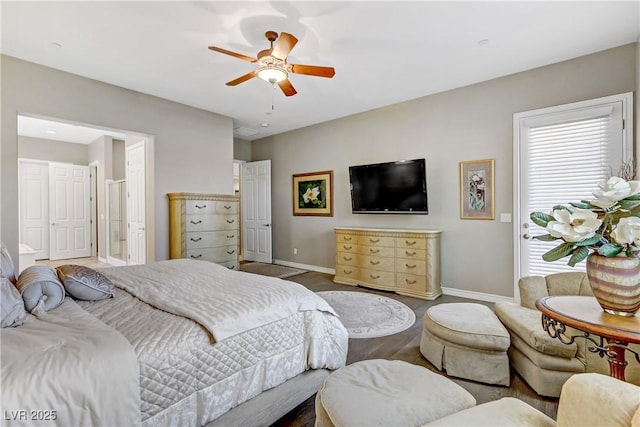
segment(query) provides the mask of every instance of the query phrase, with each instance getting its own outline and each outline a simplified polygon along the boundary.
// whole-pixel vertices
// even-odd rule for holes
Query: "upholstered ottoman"
[[[382,427],[397,426],[420,426],[443,417],[474,406],[476,402],[473,396],[454,382],[423,367],[400,361],[375,359],[353,363],[332,373],[325,381],[316,396],[315,404],[316,416],[315,427],[378,426]]]
[[[439,370],[446,370],[448,375],[486,383],[509,386],[510,381],[509,362],[507,351],[510,345],[509,333],[489,307],[480,304],[468,303],[448,303],[431,307],[425,312],[423,330],[420,347],[421,353]]]

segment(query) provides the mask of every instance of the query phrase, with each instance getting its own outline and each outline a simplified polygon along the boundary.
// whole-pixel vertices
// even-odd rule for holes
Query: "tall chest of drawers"
[[[335,231],[336,241],[336,262],[334,282],[351,285],[361,285],[382,290],[394,291],[400,294],[431,300],[435,299],[442,294],[440,276],[440,231],[430,230],[414,230],[336,227]]]
[[[186,258],[214,262],[235,270],[239,269],[238,253],[239,249],[239,197],[232,195],[223,195],[192,193],[169,193],[170,219],[170,255],[171,259],[180,258]]]

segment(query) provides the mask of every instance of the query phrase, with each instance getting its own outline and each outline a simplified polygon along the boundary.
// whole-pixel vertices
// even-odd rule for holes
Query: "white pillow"
[[[1,328],[18,326],[23,323],[27,316],[23,299],[19,292],[11,282],[5,277],[0,277],[0,324]]]
[[[13,284],[16,285],[15,268],[11,256],[6,245],[0,242],[0,276],[5,277]]]
[[[24,301],[25,309],[32,314],[42,314],[59,306],[64,300],[65,294],[65,290],[56,273],[49,267],[42,265],[33,265],[22,271],[18,279],[16,286],[20,292]]]

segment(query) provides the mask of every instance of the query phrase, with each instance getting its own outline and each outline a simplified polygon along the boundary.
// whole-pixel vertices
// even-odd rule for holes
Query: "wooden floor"
[[[400,333],[385,337],[366,339],[350,339],[347,360],[347,364],[362,360],[381,358],[381,359],[402,360],[425,367],[444,376],[437,370],[420,354],[419,347],[423,323],[422,319],[425,312],[430,306],[443,303],[458,302],[480,302],[463,298],[448,296],[443,296],[434,301],[429,301],[398,295],[394,293],[336,284],[331,281],[333,276],[323,273],[309,272],[301,275],[294,276],[287,279],[304,285],[312,291],[343,290],[351,291],[355,290],[383,295],[402,302],[414,310],[416,317],[416,323],[410,328]],[[512,369],[510,387],[495,386],[449,377],[452,380],[470,392],[476,399],[478,404],[499,399],[503,397],[515,397],[529,404],[544,413],[555,419],[557,412],[557,399],[541,397],[534,392]],[[315,418],[314,395],[276,423],[271,427],[279,427],[290,426],[303,427],[313,426]],[[483,303],[491,307],[491,303]]]

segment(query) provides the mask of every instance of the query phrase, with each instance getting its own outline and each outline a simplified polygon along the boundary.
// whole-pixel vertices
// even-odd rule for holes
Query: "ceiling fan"
[[[278,32],[270,31],[266,31],[265,36],[272,46],[268,49],[260,51],[255,58],[214,46],[207,47],[211,50],[226,54],[247,61],[258,64],[258,69],[246,74],[226,83],[229,86],[235,86],[257,76],[273,85],[277,84],[286,96],[291,96],[296,94],[297,92],[291,83],[288,78],[289,74],[299,74],[329,78],[331,78],[335,75],[335,71],[333,67],[329,67],[297,64],[289,64],[286,60],[289,53],[299,40],[296,37],[288,33],[282,32],[278,38]]]

